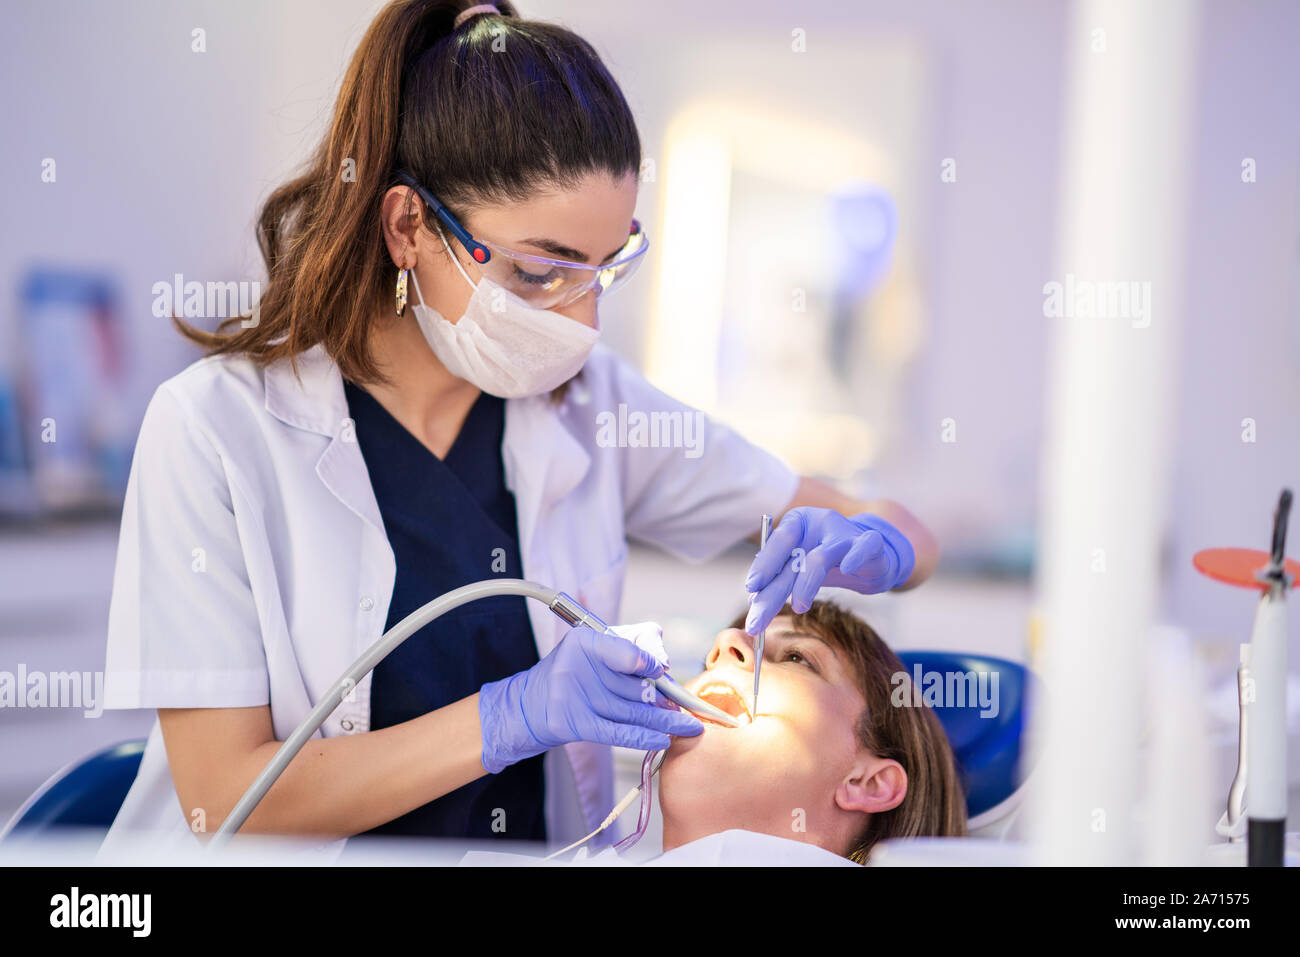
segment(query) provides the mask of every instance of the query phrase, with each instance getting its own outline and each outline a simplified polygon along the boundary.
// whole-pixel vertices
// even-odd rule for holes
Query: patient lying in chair
[[[905,666],[867,623],[833,604],[817,600],[805,615],[794,614],[788,605],[766,630],[758,715],[752,715],[753,642],[743,630],[744,615],[719,634],[705,662],[706,670],[686,686],[705,700],[741,718],[742,726],[735,730],[707,721],[703,735],[674,739],[659,776],[665,853],[721,831],[737,829],[808,843],[863,864],[876,843],[887,838],[965,835],[965,803],[947,738],[934,712],[925,706],[898,706],[890,699],[912,702],[912,693],[894,695],[900,681],[907,681]]]
[[[742,720],[736,730],[707,720],[703,735],[674,738],[659,775],[664,854],[647,864],[866,863],[875,844],[889,838],[965,835],[965,803],[947,736],[933,710],[914,702],[905,666],[867,623],[833,604],[819,600],[802,616],[785,607],[767,628],[758,715],[753,715],[753,641],[743,630],[743,614],[717,636],[700,675],[685,685],[698,696]],[[470,853],[462,863],[541,863],[514,855]],[[590,864],[623,863],[610,848],[589,859]]]

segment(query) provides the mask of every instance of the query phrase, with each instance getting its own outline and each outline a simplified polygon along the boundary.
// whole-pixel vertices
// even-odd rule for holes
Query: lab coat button
[[[360,600],[360,608],[364,611],[370,611],[374,606],[374,602],[372,598],[367,595]]]
[[[343,719],[340,723],[340,727],[346,732],[352,732],[354,725],[351,719]]]

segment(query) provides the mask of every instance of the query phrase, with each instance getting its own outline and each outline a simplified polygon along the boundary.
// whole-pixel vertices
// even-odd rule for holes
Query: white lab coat
[[[384,632],[396,566],[350,419],[338,367],[319,345],[298,357],[298,380],[285,361],[260,370],[244,357],[203,358],[157,388],[144,417],[127,488],[109,619],[104,703],[110,708],[271,707],[275,736],[282,741],[356,658]],[[515,498],[523,573],[527,579],[567,591],[609,622],[617,622],[630,537],[689,560],[706,561],[754,531],[761,512],[780,512],[794,497],[799,477],[781,461],[706,417],[699,456],[681,447],[616,447],[597,426],[599,413],[696,412],[660,392],[618,356],[598,346],[560,404],[546,396],[508,401],[502,450],[506,483]],[[548,837],[565,844],[597,826],[613,805],[611,750],[580,741],[550,752],[545,764]],[[157,840],[194,841],[171,779],[158,722],[154,722],[138,775],[104,843],[108,851],[129,831],[149,831]],[[328,737],[369,730],[369,676],[316,733]],[[526,603],[539,655],[546,656],[567,628],[538,602]],[[338,855],[343,840],[319,848],[326,858]]]

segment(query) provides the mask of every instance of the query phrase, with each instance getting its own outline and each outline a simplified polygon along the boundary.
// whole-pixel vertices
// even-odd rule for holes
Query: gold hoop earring
[[[409,269],[401,268],[398,274],[396,286],[396,313],[399,317],[403,315],[407,302],[407,286]]]

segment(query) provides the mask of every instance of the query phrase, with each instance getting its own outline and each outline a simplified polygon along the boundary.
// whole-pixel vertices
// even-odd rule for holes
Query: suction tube
[[[422,606],[395,625],[353,663],[284,742],[264,769],[250,786],[212,837],[209,849],[221,848],[238,831],[298,752],[364,676],[405,640],[425,625],[457,607],[484,598],[506,595],[519,595],[540,601],[559,617],[572,625],[585,625],[602,632],[610,632],[604,622],[567,594],[522,579],[493,579],[470,584],[446,593]],[[656,689],[668,699],[686,709],[734,726],[740,724],[732,716],[698,699],[666,674],[655,682]]]

